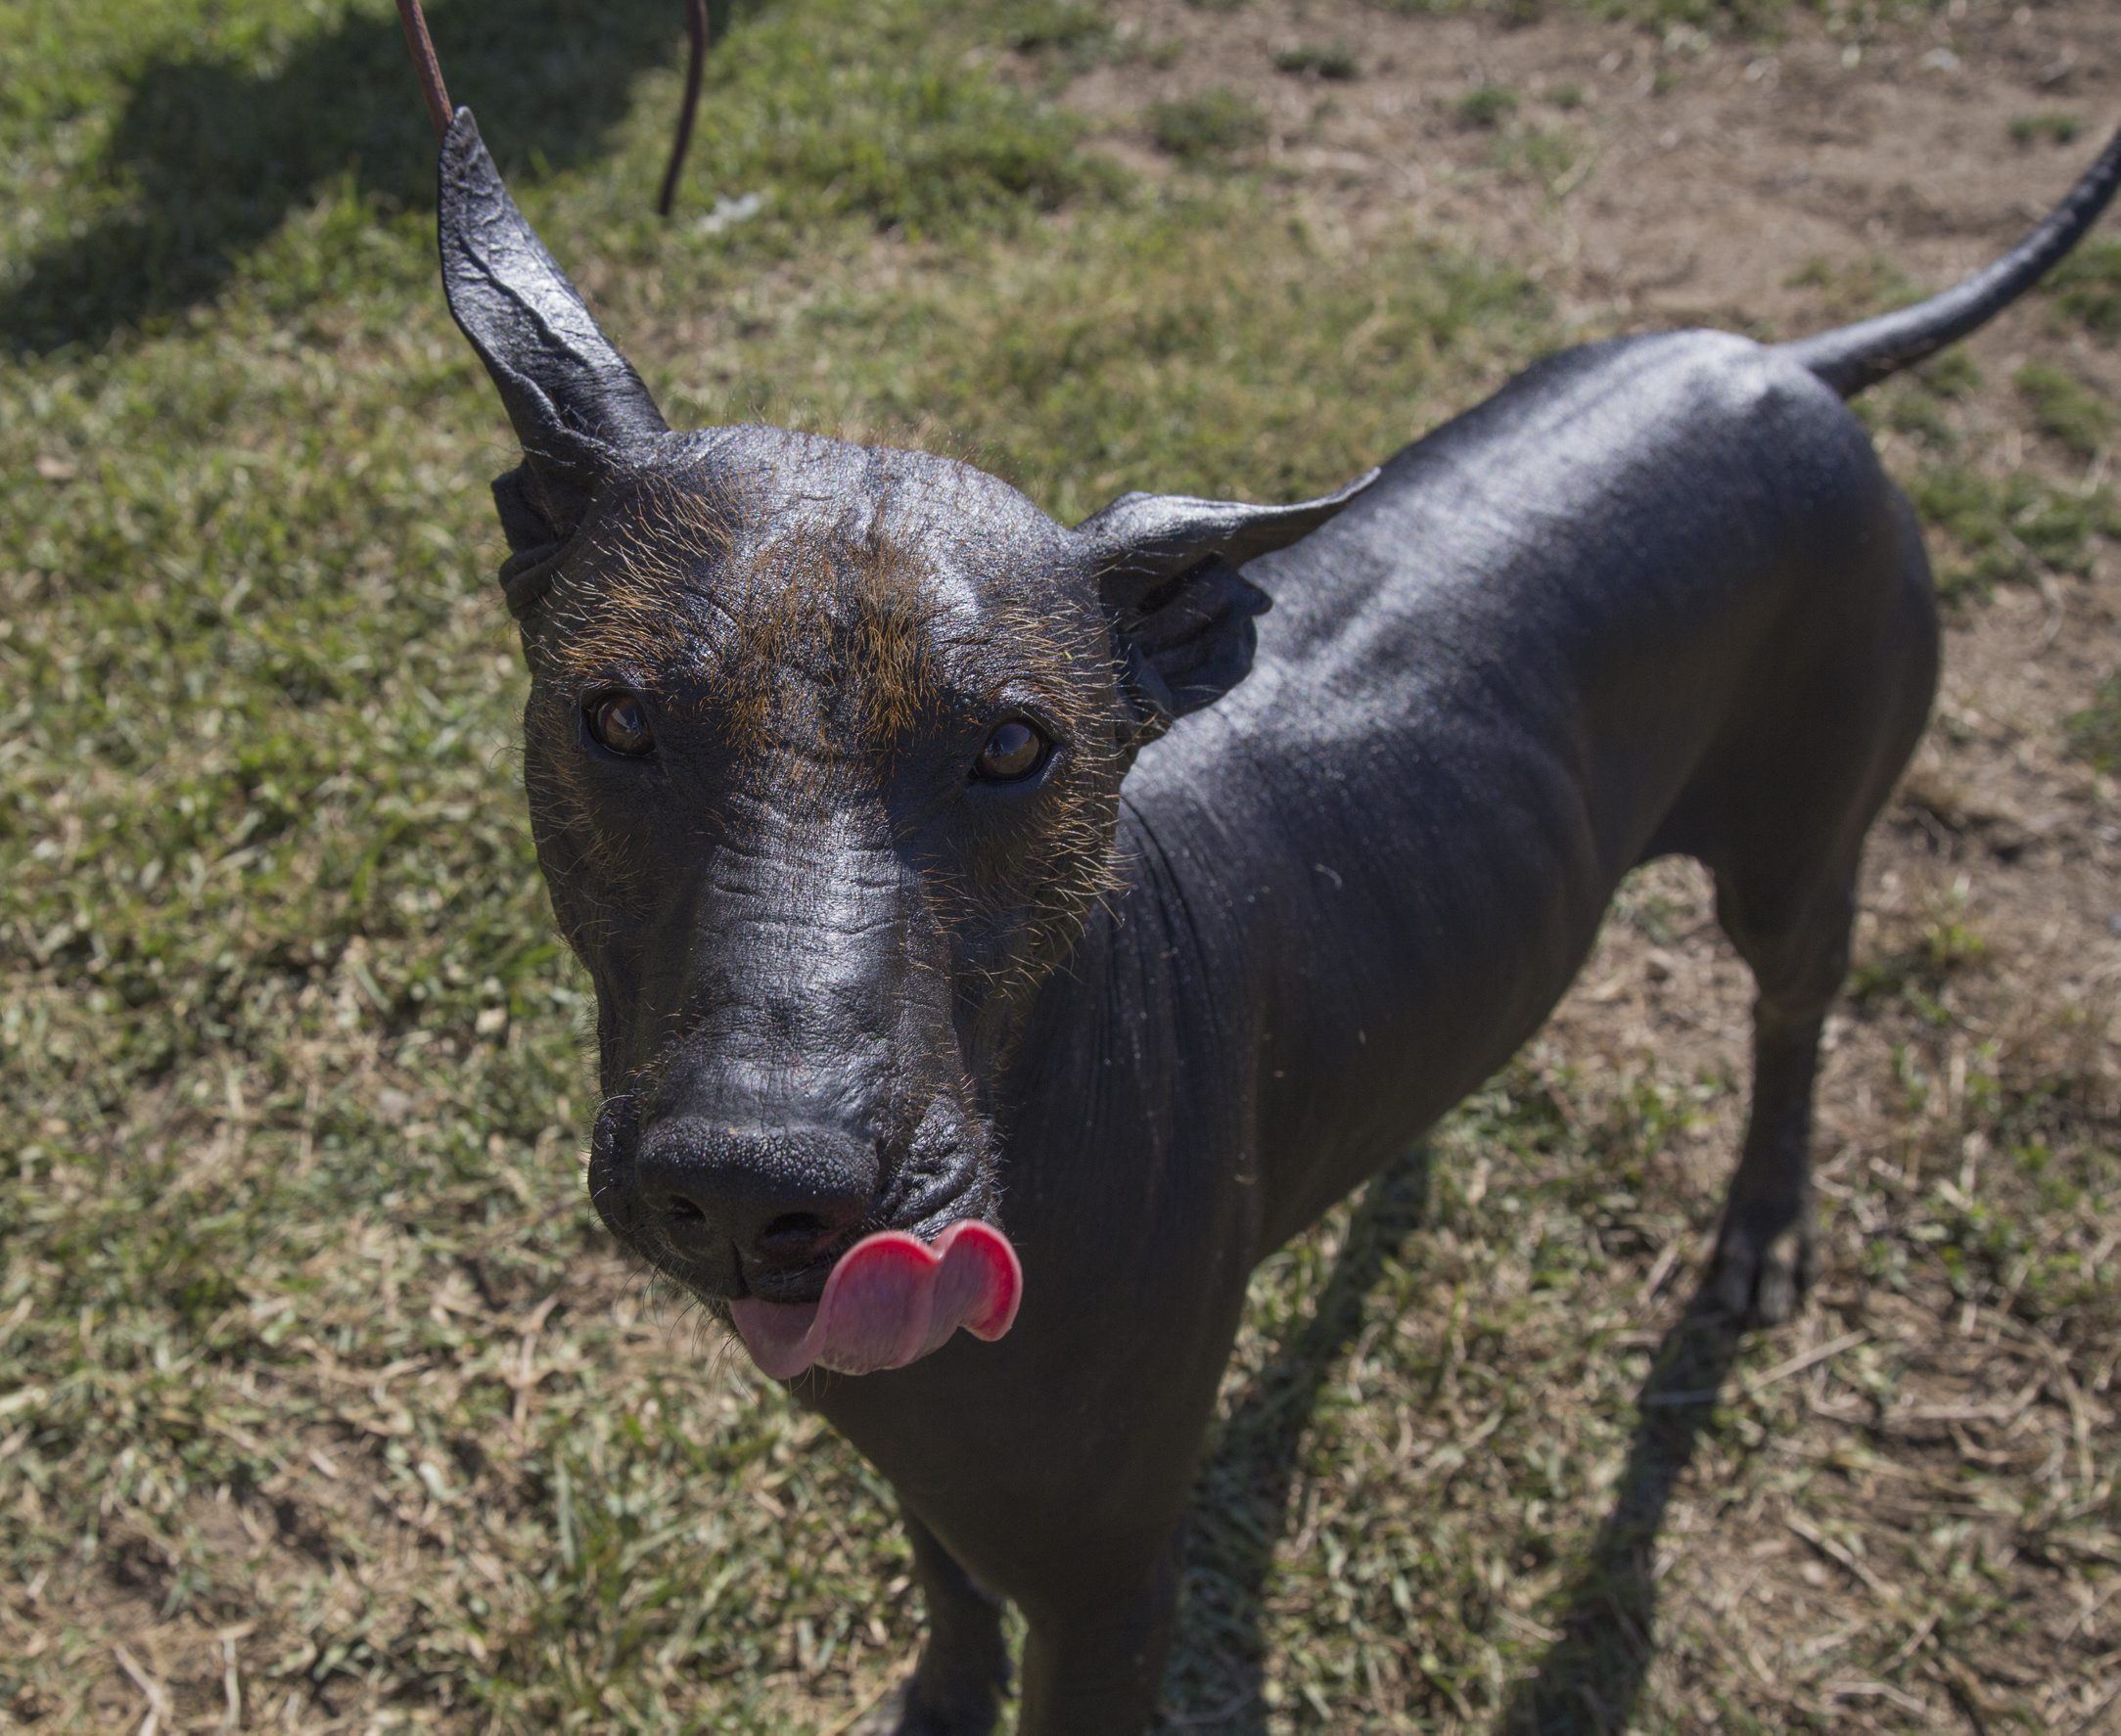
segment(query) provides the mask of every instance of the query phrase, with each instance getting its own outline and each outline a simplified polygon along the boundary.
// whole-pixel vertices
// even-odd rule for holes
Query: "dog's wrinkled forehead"
[[[1004,481],[961,463],[925,454],[871,448],[771,429],[739,428],[663,440],[604,492],[546,599],[541,632],[549,672],[579,687],[612,680],[646,688],[707,687],[728,708],[763,705],[793,684],[835,690],[866,705],[887,727],[953,682],[1001,676],[997,659],[1066,638],[1068,622],[1092,616],[1090,595],[1071,595],[1066,531]]]
[[[1250,669],[1267,594],[1242,575],[1246,564],[1306,537],[1360,499],[1378,472],[1315,499],[1280,506],[1130,491],[1065,530],[1000,480],[944,458],[858,446],[757,426],[677,435],[509,197],[468,110],[458,111],[442,139],[438,209],[442,274],[451,311],[491,376],[522,444],[523,462],[494,482],[511,552],[500,578],[536,676],[578,684],[599,679],[651,691],[694,655],[779,672],[832,671],[851,648],[889,661],[918,639],[934,671],[956,646],[969,664],[994,652],[1014,626],[1023,658],[1051,669],[1067,663],[1083,713],[1116,703],[1124,758],[1227,690]]]

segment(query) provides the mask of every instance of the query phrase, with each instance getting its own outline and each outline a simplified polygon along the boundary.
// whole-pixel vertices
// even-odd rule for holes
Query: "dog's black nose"
[[[644,1129],[636,1164],[636,1184],[645,1218],[683,1260],[710,1269],[722,1266],[732,1252],[748,1282],[802,1270],[844,1245],[870,1206],[877,1178],[874,1153],[861,1141],[828,1128],[746,1129],[686,1119],[657,1122]]]

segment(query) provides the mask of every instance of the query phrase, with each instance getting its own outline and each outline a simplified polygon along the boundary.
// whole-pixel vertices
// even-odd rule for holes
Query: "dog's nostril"
[[[853,1239],[876,1192],[875,1156],[862,1142],[829,1127],[733,1127],[689,1117],[650,1122],[640,1138],[629,1195],[647,1252],[688,1271],[703,1270],[720,1289],[739,1288],[754,1277],[790,1294],[805,1287],[823,1260]]]
[[[769,1222],[760,1236],[761,1252],[782,1256],[804,1254],[823,1240],[828,1232],[824,1220],[813,1212],[793,1212],[780,1215]]]

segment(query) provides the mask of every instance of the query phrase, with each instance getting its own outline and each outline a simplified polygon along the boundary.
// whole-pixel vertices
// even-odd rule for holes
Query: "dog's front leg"
[[[855,1727],[849,1736],[985,1736],[994,1727],[1009,1679],[1009,1661],[1001,1624],[1002,1603],[976,1580],[910,1511],[901,1510],[925,1605],[928,1629],[914,1673]]]
[[[1131,1736],[1148,1728],[1154,1717],[1174,1632],[1182,1552],[1182,1531],[1174,1531],[1164,1547],[1137,1575],[1111,1572],[1100,1590],[1062,1606],[1032,1611],[1025,1652],[1023,1702],[1017,1736],[1084,1736],[1090,1732]]]

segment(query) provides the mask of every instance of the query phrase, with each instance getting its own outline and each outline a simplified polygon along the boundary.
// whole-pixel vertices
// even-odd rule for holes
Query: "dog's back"
[[[1544,1019],[1584,959],[1618,879],[1638,862],[1677,849],[1721,866],[1757,854],[1761,830],[1838,856],[1838,829],[1862,829],[1918,733],[1933,684],[1935,629],[1920,547],[1859,422],[1834,393],[1792,360],[1737,337],[1692,332],[1586,346],[1550,359],[1392,459],[1370,492],[1329,525],[1247,570],[1275,597],[1253,676],[1219,708],[1145,754],[1130,789],[1135,821],[1167,849],[1206,834],[1223,842],[1198,853],[1188,897],[1242,907],[1243,988],[1225,977],[1224,996],[1258,1021],[1228,1019],[1231,1069],[1257,1068],[1266,1196],[1260,1253],[1295,1232],[1502,1063]]]

